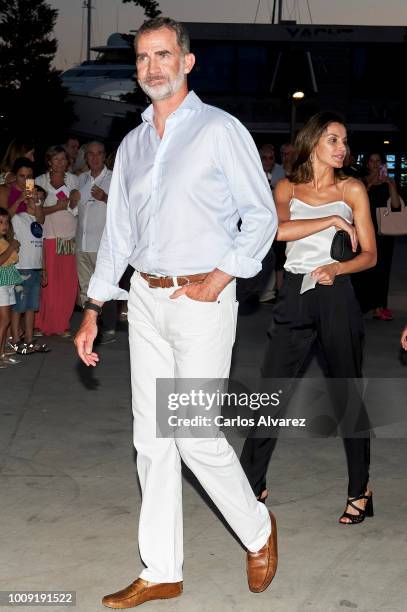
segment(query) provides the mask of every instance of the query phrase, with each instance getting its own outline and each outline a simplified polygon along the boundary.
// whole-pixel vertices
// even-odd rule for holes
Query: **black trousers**
[[[338,276],[332,286],[317,284],[315,288],[300,295],[300,291],[303,275],[286,273],[282,289],[275,309],[262,369],[262,377],[266,379],[293,379],[298,378],[315,342],[319,342],[326,364],[328,377],[341,379],[335,387],[334,406],[337,418],[341,419],[341,410],[351,405],[362,411],[356,416],[361,425],[355,431],[369,429],[368,419],[357,388],[351,388],[362,376],[362,354],[363,326],[361,313],[349,276]],[[278,438],[249,437],[245,442],[241,457],[241,464],[257,497],[265,489],[267,468]],[[357,497],[365,492],[369,477],[370,449],[369,435],[365,437],[343,437],[347,461],[349,478],[348,493],[349,497]],[[285,393],[286,402],[280,406],[280,414],[285,410],[290,394]]]

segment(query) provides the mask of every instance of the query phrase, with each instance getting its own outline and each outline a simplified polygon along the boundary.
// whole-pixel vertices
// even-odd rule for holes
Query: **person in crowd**
[[[265,174],[271,188],[274,189],[277,183],[280,179],[284,178],[285,174],[283,167],[280,164],[276,163],[275,150],[275,146],[269,143],[267,143],[260,146],[259,151],[260,156]]]
[[[16,138],[11,141],[8,146],[5,154],[0,164],[0,185],[15,182],[15,175],[13,171],[13,166],[16,160],[21,157],[27,158],[32,162],[34,162],[34,155],[35,153],[33,140]]]
[[[117,147],[116,147],[111,150],[111,151],[107,156],[105,162],[106,167],[111,170],[113,170],[114,165],[117,152]]]
[[[15,285],[20,283],[22,279],[15,266],[18,260],[18,252],[20,244],[14,237],[13,229],[11,225],[9,213],[5,208],[0,208],[0,370],[8,366],[18,364],[22,360],[12,355],[7,355],[5,351],[6,336],[11,320],[11,307],[15,302],[15,294],[14,289]]]
[[[81,195],[78,207],[78,223],[76,237],[76,253],[77,269],[80,288],[80,298],[83,307],[87,299],[87,293],[90,279],[95,270],[97,254],[104,229],[106,220],[106,208],[112,172],[105,167],[105,148],[102,143],[94,141],[86,144],[85,159],[90,170],[80,175],[78,187]],[[100,344],[114,342],[117,316],[116,301],[112,300],[105,303],[102,314],[103,322],[103,332],[100,338]]]
[[[261,289],[260,298],[260,303],[265,304],[274,304],[280,287],[282,282],[282,272],[285,259],[285,243],[274,241],[271,249],[263,262],[263,267],[260,273],[260,283]],[[282,166],[276,163],[275,154],[275,147],[271,144],[263,144],[259,149],[260,156],[265,174],[271,189],[274,189],[278,181],[285,177],[285,172]]]
[[[328,111],[314,115],[299,132],[295,141],[296,154],[291,175],[278,183],[274,193],[279,221],[277,238],[287,241],[287,257],[284,282],[273,316],[273,324],[269,332],[269,341],[262,368],[262,376],[284,386],[284,379],[298,378],[314,344],[319,341],[326,363],[329,377],[349,380],[349,395],[345,382],[333,406],[339,412],[358,403],[353,392],[356,386],[354,379],[362,378],[362,316],[348,275],[375,265],[376,257],[375,239],[366,190],[360,181],[346,177],[341,170],[346,152],[347,134],[341,118]],[[368,437],[361,438],[344,436],[349,475],[347,506],[339,521],[344,524],[358,523],[372,514],[372,494],[368,487],[370,441]],[[257,497],[264,500],[267,496],[266,477],[267,468],[276,443],[276,438],[263,438],[251,436],[245,442],[241,458],[242,464]],[[335,231],[341,229],[348,234],[356,257],[343,263],[331,259],[330,250]],[[281,397],[287,398],[293,385],[292,380],[286,389],[281,387],[284,393]],[[287,404],[282,400],[279,410],[284,411]],[[357,241],[362,251],[356,255]],[[359,403],[357,415],[363,411]],[[339,407],[336,402],[342,398],[343,402]]]
[[[33,195],[27,199],[27,210],[13,216],[12,221],[15,237],[20,242],[19,259],[16,266],[22,278],[22,282],[15,287],[15,303],[12,307],[11,316],[11,323],[12,337],[10,343],[17,354],[30,354],[36,352],[49,352],[49,347],[44,343],[33,341],[34,322],[35,312],[39,310],[40,288],[46,284],[46,271],[43,265],[43,225],[45,218],[43,210],[43,203],[47,194],[40,186],[36,186]],[[21,338],[21,318],[24,314],[24,339]]]
[[[74,307],[76,298],[78,283],[75,254],[75,238],[77,222],[77,207],[80,197],[78,189],[78,177],[66,171],[68,162],[65,150],[62,146],[52,146],[46,152],[46,163],[49,171],[36,178],[36,183],[45,190],[47,194],[43,209],[45,217],[44,228],[44,258],[48,281],[47,285],[41,289],[40,309],[36,316],[35,325],[45,335],[56,334],[65,337],[70,335],[69,324]]]
[[[74,136],[70,135],[63,146],[65,150],[68,162],[67,163],[67,171],[75,174],[75,166],[78,155],[80,148],[80,144],[78,138]]]
[[[382,321],[389,321],[393,319],[393,315],[388,306],[388,296],[394,244],[394,236],[380,235],[377,220],[377,208],[386,206],[389,199],[391,200],[391,206],[392,210],[400,209],[401,204],[396,184],[387,174],[384,157],[380,153],[374,152],[367,155],[366,160],[366,172],[364,179],[369,199],[371,215],[376,236],[377,250],[377,263],[375,267],[355,276],[353,280],[357,297],[364,313],[372,311],[375,319]]]
[[[343,172],[348,176],[359,179],[363,177],[363,170],[361,166],[357,162],[357,158],[354,152],[353,152],[348,145],[347,154],[344,161]]]
[[[294,147],[292,143],[288,142],[281,145],[280,150],[281,162],[285,175],[286,176],[291,174],[294,157]]]
[[[32,181],[34,174],[34,165],[32,161],[27,158],[21,157],[14,162],[12,169],[12,173],[14,177],[14,181],[5,184],[0,186],[0,206],[4,208],[8,208],[11,217],[16,213],[26,212],[28,199],[33,194],[32,190],[27,190],[27,179]]]
[[[258,593],[270,584],[277,567],[277,536],[274,516],[255,498],[234,451],[224,436],[201,438],[156,438],[156,378],[195,378],[216,379],[228,377],[237,316],[234,277],[255,275],[270,245],[276,228],[273,200],[261,167],[257,150],[249,134],[237,119],[220,110],[202,103],[196,94],[188,91],[186,76],[195,64],[185,26],[168,18],[156,18],[141,25],[135,41],[138,82],[153,102],[143,114],[143,122],[124,139],[117,153],[107,207],[107,220],[98,255],[96,269],[90,283],[83,321],[75,341],[80,358],[87,366],[95,366],[99,358],[92,348],[97,332],[96,318],[104,301],[128,296],[116,286],[128,263],[135,268],[129,298],[129,327],[135,447],[142,495],[139,530],[139,549],[146,567],[128,588],[105,597],[102,604],[111,608],[131,608],[150,600],[181,596],[183,558],[182,521],[181,457],[193,472],[248,550],[247,565],[249,588]],[[239,216],[242,220],[241,231],[236,227]]]
[[[406,352],[407,350],[407,325],[406,325],[403,330],[401,336],[400,343],[401,341],[401,346]]]
[[[86,143],[80,146],[80,147],[74,163],[72,167],[72,171],[76,176],[80,176],[84,172],[88,171],[89,169],[88,165],[86,161],[86,149],[87,145]]]

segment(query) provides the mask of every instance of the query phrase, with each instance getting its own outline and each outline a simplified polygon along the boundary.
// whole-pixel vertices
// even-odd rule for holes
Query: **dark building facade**
[[[377,149],[391,156],[389,171],[403,186],[407,187],[407,150],[407,98],[402,85],[407,58],[407,27],[346,26],[282,24],[278,25],[258,24],[186,23],[198,62],[190,77],[190,83],[204,100],[221,107],[235,115],[245,124],[259,142],[272,138],[277,145],[290,139],[292,128],[292,95],[294,91],[302,90],[305,96],[296,106],[294,131],[313,114],[321,110],[334,110],[342,115],[349,128],[351,146],[359,153]]]

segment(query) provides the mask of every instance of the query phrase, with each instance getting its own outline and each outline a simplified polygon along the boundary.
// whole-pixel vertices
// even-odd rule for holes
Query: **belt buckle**
[[[175,278],[177,279],[177,284],[179,279],[186,279],[187,282],[183,285],[180,286],[185,286],[191,284],[191,282],[189,278],[187,277],[189,276],[179,276]]]

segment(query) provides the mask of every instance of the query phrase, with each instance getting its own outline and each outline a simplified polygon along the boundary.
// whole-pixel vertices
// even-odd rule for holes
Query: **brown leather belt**
[[[148,282],[149,288],[168,288],[187,285],[191,283],[201,282],[205,280],[209,273],[204,273],[188,275],[178,276],[179,277],[166,276],[162,277],[140,272],[141,277]]]

